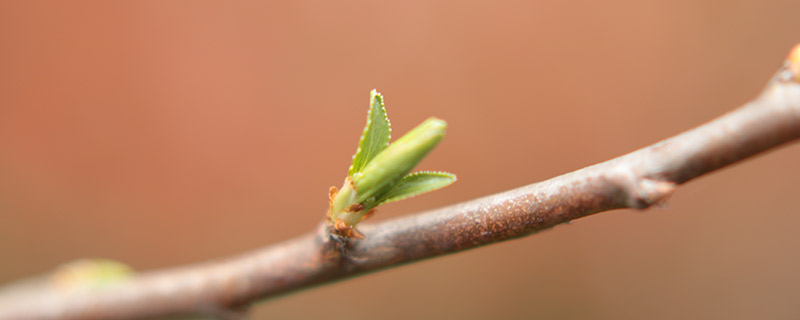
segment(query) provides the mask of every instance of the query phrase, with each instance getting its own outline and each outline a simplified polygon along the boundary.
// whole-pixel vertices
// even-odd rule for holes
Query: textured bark
[[[46,276],[21,282],[0,290],[0,319],[123,319],[185,314],[207,314],[225,318],[237,318],[243,315],[249,305],[258,300],[347,277],[528,235],[591,214],[621,208],[643,209],[665,200],[679,185],[704,174],[800,138],[800,86],[798,73],[800,58],[791,58],[759,97],[746,105],[697,128],[626,155],[542,182],[459,204],[376,224],[360,226],[366,239],[348,239],[332,235],[325,224],[301,237],[228,259],[161,271],[140,273],[127,281],[102,289],[77,292],[60,289]],[[800,49],[796,48],[792,57],[800,57]]]

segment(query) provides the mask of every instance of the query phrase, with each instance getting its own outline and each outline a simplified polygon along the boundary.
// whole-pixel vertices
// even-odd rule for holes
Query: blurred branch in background
[[[324,224],[310,234],[236,257],[174,269],[130,274],[124,265],[108,261],[72,263],[51,274],[18,282],[0,290],[0,319],[122,319],[177,315],[208,315],[223,318],[238,318],[245,315],[249,306],[259,300],[352,276],[527,235],[591,214],[621,208],[643,209],[663,201],[681,184],[709,172],[800,138],[800,46],[796,46],[786,62],[759,97],[742,107],[697,128],[626,155],[542,182],[448,207],[377,224],[362,226],[366,239],[351,240],[332,235]],[[343,309],[330,312],[349,312]],[[341,299],[359,299],[353,296]]]

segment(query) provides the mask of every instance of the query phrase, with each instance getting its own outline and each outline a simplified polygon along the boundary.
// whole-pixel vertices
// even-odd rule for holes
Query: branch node
[[[348,271],[352,271],[358,265],[367,260],[365,259],[354,255],[351,250],[359,240],[358,238],[354,238],[343,236],[331,231],[326,225],[321,231],[321,237],[323,242],[322,249],[322,253],[327,261],[329,261]]]
[[[663,205],[665,202],[677,188],[677,183],[654,177],[651,175],[640,173],[636,170],[629,167],[624,167],[615,174],[611,180],[615,181],[620,193],[623,206],[640,210],[648,208],[654,205]]]
[[[651,206],[663,204],[672,194],[677,189],[677,184],[673,182],[649,178],[643,178],[638,180],[638,182],[634,184],[634,188],[629,192],[628,205],[633,208],[638,209],[645,209]]]

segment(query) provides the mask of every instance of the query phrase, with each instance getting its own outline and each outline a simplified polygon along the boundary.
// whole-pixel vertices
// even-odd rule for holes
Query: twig
[[[104,288],[77,292],[60,289],[46,276],[0,289],[0,319],[123,319],[186,314],[205,314],[227,319],[242,318],[250,304],[258,300],[347,277],[528,235],[593,213],[622,208],[643,209],[665,200],[681,183],[743,159],[800,138],[800,45],[791,57],[759,97],[746,105],[697,128],[626,155],[542,182],[448,207],[362,227],[365,239],[353,240],[331,235],[324,223],[310,234],[225,260],[160,271],[142,273],[124,282]]]

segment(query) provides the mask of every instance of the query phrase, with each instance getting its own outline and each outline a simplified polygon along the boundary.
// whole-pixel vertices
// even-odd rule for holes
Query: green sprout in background
[[[446,172],[425,171],[409,173],[441,140],[444,136],[447,126],[445,121],[433,117],[428,119],[390,145],[391,128],[381,94],[373,89],[370,94],[370,106],[366,124],[347,176],[340,191],[331,186],[329,194],[329,202],[328,223],[332,231],[337,235],[354,238],[364,238],[355,228],[356,224],[375,213],[374,209],[382,204],[404,199],[447,186],[456,181],[456,176]]]
[[[134,272],[132,268],[120,262],[114,260],[97,258],[99,259],[81,259],[69,262],[59,266],[50,278],[55,287],[60,290],[67,293],[72,293],[91,290],[106,287],[124,282],[132,277]]]

